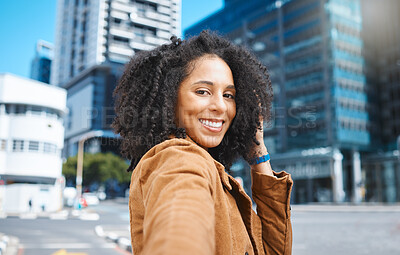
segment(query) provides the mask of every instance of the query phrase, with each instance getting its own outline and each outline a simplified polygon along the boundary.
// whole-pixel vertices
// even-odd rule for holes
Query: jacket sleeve
[[[290,217],[290,195],[293,183],[290,175],[285,172],[278,173],[274,172],[275,177],[253,172],[252,177],[253,182],[252,187],[252,196],[257,205],[257,214],[261,220],[262,228],[262,236],[264,249],[266,255],[275,254],[282,254],[287,255],[291,254],[292,248],[292,229]]]
[[[214,230],[215,218],[212,180],[213,176],[207,161],[196,146],[172,146],[162,150],[146,162],[147,176],[143,176],[141,185],[145,211],[143,226],[143,254],[155,255],[160,254],[178,254],[203,255],[214,254],[215,248]]]

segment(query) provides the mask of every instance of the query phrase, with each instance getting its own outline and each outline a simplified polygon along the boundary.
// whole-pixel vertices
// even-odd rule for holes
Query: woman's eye
[[[235,96],[231,94],[224,94],[224,96],[230,99],[235,99]]]
[[[208,91],[204,90],[198,90],[197,89],[196,94],[204,95],[209,94]]]

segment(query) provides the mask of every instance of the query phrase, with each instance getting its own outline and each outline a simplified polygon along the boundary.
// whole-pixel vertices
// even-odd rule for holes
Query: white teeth
[[[205,125],[212,127],[217,128],[221,127],[223,122],[222,121],[220,122],[214,122],[206,120],[201,120],[199,121]]]

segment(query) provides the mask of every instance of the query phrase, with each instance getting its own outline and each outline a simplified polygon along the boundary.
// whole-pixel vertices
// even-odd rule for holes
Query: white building
[[[137,51],[150,49],[168,41],[172,35],[180,36],[181,0],[58,0],[55,48],[55,57],[52,68],[51,84],[60,86],[86,69],[108,61],[120,63],[126,63],[133,54]]]
[[[62,205],[61,193],[64,183],[62,176],[62,164],[61,153],[64,143],[64,136],[63,117],[66,112],[66,93],[64,89],[36,81],[9,74],[0,74],[0,213],[9,213],[33,211],[54,211],[60,209]],[[31,208],[29,205],[31,200]]]

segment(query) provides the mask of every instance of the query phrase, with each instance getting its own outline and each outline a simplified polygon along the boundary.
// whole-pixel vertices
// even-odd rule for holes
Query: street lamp
[[[98,137],[103,135],[105,133],[102,131],[91,131],[91,132],[84,134],[79,140],[78,147],[77,166],[76,185],[77,196],[78,200],[81,197],[82,193],[83,170],[83,160],[84,144],[86,140],[94,137]]]

